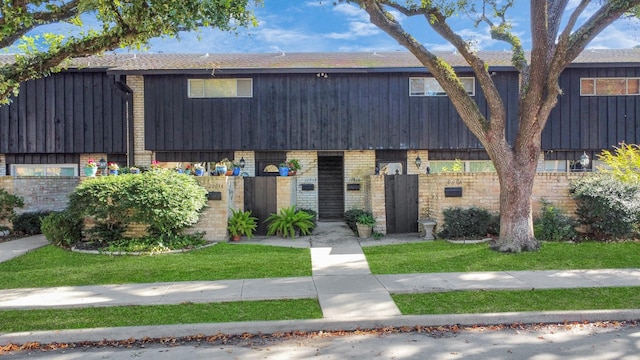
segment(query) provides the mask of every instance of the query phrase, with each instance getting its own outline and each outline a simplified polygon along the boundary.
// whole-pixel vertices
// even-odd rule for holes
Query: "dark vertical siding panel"
[[[93,116],[93,109],[95,105],[93,101],[93,85],[92,78],[91,74],[84,74],[83,79],[83,97],[84,107],[83,116],[82,120],[84,128],[83,134],[84,140],[83,147],[81,148],[81,152],[86,152],[92,145],[94,141],[94,133],[95,129],[91,120]]]
[[[55,81],[54,77],[50,76],[45,79],[45,95],[44,93],[45,101],[45,124],[44,128],[45,132],[44,143],[44,152],[52,153],[56,151],[55,141],[56,137],[56,110],[55,87]]]
[[[26,124],[24,132],[20,135],[26,139],[25,147],[24,145],[25,152],[37,152],[35,144],[36,144],[37,128],[36,115],[37,107],[37,81],[30,81],[25,83],[26,92],[28,95],[25,100],[25,114]]]
[[[65,110],[65,100],[69,95],[65,85],[67,77],[66,75],[58,75],[56,78],[54,92],[51,96],[55,96],[55,110],[54,119],[55,123],[54,138],[53,137],[54,145],[53,152],[60,153],[65,152],[65,140],[67,137],[67,131],[71,126],[67,124],[67,118]]]
[[[119,120],[121,116],[126,120],[126,116],[118,115],[119,105],[123,100],[122,97],[125,94],[113,94],[116,92],[115,79],[111,77],[102,77],[101,83],[102,101],[102,108],[98,116],[102,126],[102,134],[115,134],[114,130],[122,124]],[[116,145],[116,136],[99,136],[96,134],[97,139],[100,139],[96,144],[92,151],[98,152],[98,149],[102,148],[111,150],[107,152],[114,152]],[[126,121],[124,125],[126,130]],[[126,135],[123,140],[126,141]],[[122,139],[123,137],[117,137]],[[102,141],[102,147],[100,144]]]
[[[10,109],[11,109],[9,105],[0,105],[0,153],[6,153],[8,152],[10,137],[10,125],[11,121],[10,114]]]
[[[47,127],[46,118],[46,98],[45,94],[46,86],[46,79],[40,79],[35,81],[34,80],[36,95],[35,104],[36,108],[34,109],[35,115],[35,123],[34,136],[30,142],[33,141],[30,147],[34,151],[40,153],[44,153],[46,148],[46,125]]]
[[[74,136],[73,147],[73,152],[83,152],[85,140],[84,131],[84,108],[86,105],[83,101],[83,79],[81,74],[75,74],[73,82],[73,91],[74,93],[73,102],[71,106],[73,110]]]

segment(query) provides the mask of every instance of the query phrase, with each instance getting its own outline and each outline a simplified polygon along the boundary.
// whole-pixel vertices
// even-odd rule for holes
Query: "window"
[[[445,92],[435,78],[429,77],[411,77],[409,80],[410,96],[446,96]],[[475,78],[471,77],[463,77],[459,78],[468,94],[471,96],[475,96]]]
[[[568,166],[567,168],[568,161],[566,160],[544,160],[544,172],[567,172]]]
[[[50,176],[78,176],[78,166],[75,164],[18,164],[14,165],[11,165],[11,174],[14,176],[33,176],[37,177]]]
[[[242,97],[252,97],[252,79],[188,79],[188,98],[219,98]]]
[[[640,95],[640,78],[581,78],[580,85],[580,92],[581,96],[610,96],[633,95]]]
[[[459,172],[457,173],[466,172],[472,173],[483,172],[496,172],[494,165],[490,160],[447,160],[443,161],[429,161],[430,173],[438,173]]]

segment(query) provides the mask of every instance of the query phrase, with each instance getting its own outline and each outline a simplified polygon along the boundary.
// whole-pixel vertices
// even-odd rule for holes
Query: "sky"
[[[388,35],[369,22],[368,13],[354,5],[343,3],[335,5],[333,1],[319,0],[294,1],[290,0],[264,0],[264,4],[253,9],[259,23],[257,27],[238,30],[237,34],[211,29],[204,29],[198,32],[180,34],[179,39],[167,38],[152,39],[146,52],[159,53],[241,53],[300,52],[407,51]],[[591,48],[630,48],[640,45],[640,19],[620,19],[609,27],[587,47]],[[472,21],[467,17],[462,16],[453,20],[453,27],[467,39],[473,41],[479,50],[510,50],[506,43],[492,40],[486,27],[475,28]],[[429,30],[423,18],[405,18],[397,14],[402,23],[413,36],[433,50],[452,50],[454,48]],[[525,49],[530,49],[530,40],[527,36],[528,32],[528,1],[516,0],[516,7],[509,14],[516,33],[521,37]],[[570,0],[570,4],[576,4],[578,0]],[[584,15],[590,15],[592,10],[587,10]]]

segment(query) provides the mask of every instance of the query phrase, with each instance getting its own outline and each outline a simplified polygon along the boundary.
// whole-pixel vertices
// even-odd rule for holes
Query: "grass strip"
[[[543,243],[540,250],[535,252],[509,253],[501,253],[490,249],[487,243],[475,244],[454,244],[441,240],[430,242],[368,247],[362,248],[373,274],[394,274],[448,272],[527,270],[609,269],[614,268],[636,268],[640,262],[640,242],[603,243],[599,242],[569,243]]]
[[[225,322],[273,320],[312,319],[322,318],[322,313],[317,299],[296,299],[290,300],[251,301],[219,303],[205,303],[201,304],[189,303],[176,305],[132,306],[31,310],[14,310],[0,311],[0,332],[15,332],[45,330],[80,329],[84,328],[183,324]]]
[[[15,288],[69,286],[134,283],[190,281],[311,276],[311,262],[309,249],[301,249],[248,244],[235,244],[219,243],[214,246],[183,253],[135,256],[131,255],[117,256],[75,253],[52,246],[47,246],[0,264],[0,288],[6,289]]]
[[[537,311],[572,310],[636,309],[640,301],[640,287],[607,287],[605,288],[549,289],[535,290],[462,291],[437,293],[403,294],[394,294],[392,297],[401,311],[405,315],[450,314],[481,313]]]

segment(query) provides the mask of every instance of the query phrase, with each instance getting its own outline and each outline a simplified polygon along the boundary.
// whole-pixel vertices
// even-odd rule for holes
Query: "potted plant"
[[[235,162],[233,162],[232,167],[233,165],[233,170],[232,174],[233,176],[237,176],[239,175],[241,171],[241,167],[239,163]]]
[[[133,166],[129,168],[129,172],[132,174],[140,174],[140,169],[134,166]]]
[[[437,223],[433,218],[433,214],[429,206],[424,208],[424,209],[419,219],[418,218],[418,223],[422,226],[424,233],[423,239],[427,240],[431,240],[435,239],[434,233],[434,229]]]
[[[289,170],[288,176],[292,176],[296,175],[297,171],[301,169],[302,167],[298,159],[292,159],[287,162],[287,163]]]
[[[119,175],[118,174],[119,167],[117,163],[111,162],[109,163],[108,164],[109,174],[115,176]]]
[[[288,176],[289,172],[289,167],[287,163],[285,162],[283,162],[279,164],[279,175],[282,176]]]
[[[224,158],[216,163],[215,168],[217,176],[218,175],[226,175],[227,171],[231,168],[231,162],[226,158]]]
[[[187,164],[184,171],[186,173],[184,174],[190,175],[191,173],[191,168],[192,168],[191,164]]]
[[[85,166],[84,171],[86,176],[90,176],[92,177],[96,175],[97,171],[97,164],[94,160],[93,158],[89,158]]]
[[[159,161],[155,160],[153,160],[150,166],[150,169],[153,170],[159,170],[160,166],[160,165]]]
[[[375,218],[371,214],[367,213],[366,214],[362,214],[358,216],[356,220],[356,224],[358,232],[359,238],[367,238],[371,236],[373,227],[376,223]]]
[[[242,235],[246,235],[250,240],[253,236],[253,232],[257,229],[257,218],[252,216],[252,211],[247,211],[231,209],[232,213],[228,220],[228,226],[227,228],[231,237],[233,241],[239,241]]]
[[[198,163],[197,163],[195,164],[194,165],[195,175],[198,176],[203,176],[204,174],[204,167],[202,164]]]
[[[314,228],[315,227],[313,215],[305,211],[297,210],[293,207],[283,208],[277,213],[271,214],[265,221],[268,225],[267,235],[273,235],[277,234],[283,237],[289,237],[293,238],[297,235],[309,235]]]

